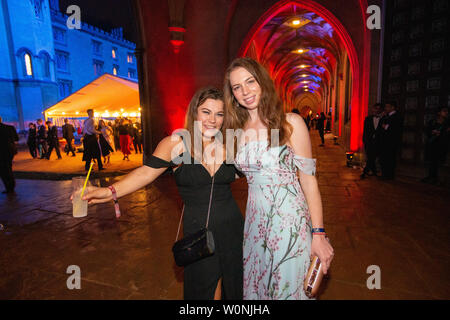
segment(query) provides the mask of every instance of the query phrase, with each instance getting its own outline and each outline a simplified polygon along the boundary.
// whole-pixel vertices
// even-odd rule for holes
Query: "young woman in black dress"
[[[234,165],[225,163],[224,143],[217,143],[221,133],[224,138],[223,125],[227,113],[224,107],[222,92],[214,88],[205,88],[198,91],[191,100],[186,117],[185,133],[189,133],[190,141],[177,135],[168,136],[161,141],[151,157],[145,161],[143,166],[130,173],[122,180],[113,184],[118,198],[131,193],[152,182],[168,168],[172,170],[181,196],[185,205],[183,221],[184,236],[193,233],[204,227],[206,222],[212,179],[214,175],[211,211],[208,228],[213,232],[216,249],[213,255],[184,267],[184,299],[242,299],[242,286],[243,266],[242,257],[243,217],[232,195],[230,185],[238,175]],[[112,200],[112,191],[108,188],[88,187],[84,198],[91,203],[100,203]],[[202,145],[201,153],[195,152],[194,137],[196,133],[201,135]],[[213,150],[214,142],[222,148]],[[201,158],[196,157],[200,154]]]

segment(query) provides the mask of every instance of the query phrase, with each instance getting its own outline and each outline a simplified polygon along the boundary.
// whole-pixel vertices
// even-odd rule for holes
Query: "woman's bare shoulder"
[[[304,157],[311,158],[312,154],[309,133],[304,120],[300,115],[293,113],[287,113],[286,116],[287,122],[291,124],[292,128],[292,133],[289,139],[288,143],[293,149],[296,154]]]
[[[304,135],[308,133],[307,127],[305,122],[303,118],[299,115],[294,113],[287,113],[286,115],[286,119],[288,123],[292,126],[292,132],[291,137],[294,137],[300,135]]]
[[[299,114],[293,113],[286,113],[286,119],[288,122],[290,124],[295,127],[296,126],[300,126],[305,125],[305,123],[303,119]]]
[[[155,156],[165,160],[168,161],[172,160],[174,154],[177,155],[183,152],[185,150],[184,149],[181,137],[177,135],[171,135],[164,138],[160,141],[153,154]]]

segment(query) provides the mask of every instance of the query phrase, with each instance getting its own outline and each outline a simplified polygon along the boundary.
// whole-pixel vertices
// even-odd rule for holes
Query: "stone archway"
[[[372,101],[376,95],[378,66],[368,64],[377,60],[377,50],[371,52],[371,40],[377,46],[378,39],[372,40],[371,32],[365,29],[366,0],[346,0],[346,6],[339,5],[336,0],[242,0],[220,1],[198,0],[194,1],[184,0],[157,1],[135,0],[137,26],[141,34],[141,41],[137,45],[137,53],[141,62],[139,76],[144,126],[149,134],[146,144],[146,153],[151,152],[161,138],[182,124],[182,117],[195,90],[202,86],[213,85],[222,88],[224,73],[229,62],[243,53],[253,34],[271,17],[284,7],[292,5],[314,12],[329,23],[336,31],[337,36],[345,49],[346,56],[341,59],[342,69],[353,73],[353,81],[346,82],[339,73],[329,83],[327,94],[339,96],[336,92],[340,90],[340,98],[348,87],[352,92],[351,98],[338,100],[342,104],[347,102],[353,107],[347,112],[340,112],[335,126],[348,148],[355,151],[362,146],[362,126],[368,102],[369,92]],[[329,99],[326,103],[326,108],[335,107],[336,99]],[[336,82],[342,84],[333,87]],[[372,0],[372,3],[382,0]]]
[[[277,2],[262,15],[260,17],[247,34],[239,50],[238,55],[243,56],[247,55],[251,44],[260,30],[270,21],[286,8],[292,6],[302,8],[315,13],[327,21],[333,27],[346,50],[350,67],[352,77],[351,86],[351,130],[349,142],[351,150],[356,151],[361,147],[361,139],[365,112],[368,99],[369,72],[366,60],[362,61],[361,54],[358,54],[353,41],[349,33],[343,25],[328,9],[316,2],[311,0],[287,0]],[[337,131],[341,136],[343,123],[342,114],[345,112],[340,112],[338,119],[339,127]],[[368,45],[366,32],[364,32],[365,40],[365,44]],[[362,9],[366,1],[359,1]],[[364,21],[364,11],[361,9],[362,20]],[[370,59],[367,54],[362,56],[365,59]],[[335,109],[333,107],[333,119]],[[364,49],[369,52],[369,48]]]

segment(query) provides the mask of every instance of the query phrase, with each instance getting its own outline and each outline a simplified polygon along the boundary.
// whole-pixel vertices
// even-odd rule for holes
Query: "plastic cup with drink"
[[[83,217],[87,216],[88,206],[88,200],[82,200],[88,181],[89,177],[92,167],[93,163],[92,162],[89,171],[86,178],[82,177],[73,177],[72,180],[73,197],[72,201],[73,205],[73,217]]]

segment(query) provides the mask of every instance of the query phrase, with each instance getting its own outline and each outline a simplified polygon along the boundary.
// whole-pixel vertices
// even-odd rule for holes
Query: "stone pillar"
[[[136,21],[135,27],[138,40],[136,46],[136,48],[134,53],[136,58],[139,83],[139,95],[141,111],[141,124],[143,132],[143,151],[144,159],[152,154],[153,150],[152,143],[152,133],[149,90],[149,84],[146,69],[147,71],[148,65],[146,58],[146,46],[142,31],[143,31],[142,17],[140,13],[140,5],[138,0],[134,0],[132,4],[134,14]]]
[[[170,18],[169,23],[170,41],[173,47],[174,53],[179,53],[181,47],[184,43],[184,35],[186,31],[184,24],[184,10],[185,0],[168,0]]]

